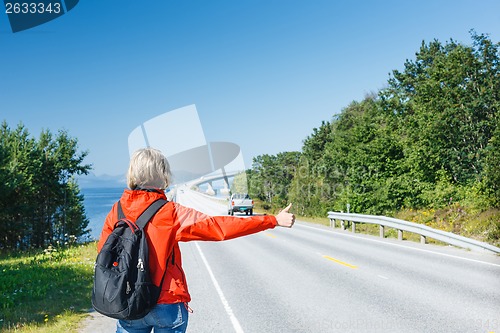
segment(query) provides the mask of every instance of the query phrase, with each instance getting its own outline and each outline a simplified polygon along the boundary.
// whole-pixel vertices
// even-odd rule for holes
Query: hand
[[[290,203],[286,208],[281,211],[275,216],[277,221],[277,224],[280,226],[290,228],[292,227],[295,221],[295,217],[293,213],[289,213],[289,209],[291,208],[292,204]]]

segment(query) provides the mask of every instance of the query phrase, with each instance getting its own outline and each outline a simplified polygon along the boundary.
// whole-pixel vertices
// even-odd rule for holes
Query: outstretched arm
[[[175,218],[179,224],[176,234],[177,241],[185,241],[200,240],[215,241],[226,240],[251,234],[268,229],[273,228],[277,225],[285,227],[291,227],[295,219],[294,215],[288,212],[291,206],[291,204],[276,216],[254,216],[246,218],[233,217],[229,216],[209,216],[191,208],[176,204]]]

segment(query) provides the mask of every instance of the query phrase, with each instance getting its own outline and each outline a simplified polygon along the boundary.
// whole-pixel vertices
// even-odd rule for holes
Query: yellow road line
[[[358,267],[345,262],[339,260],[331,257],[329,256],[323,255],[323,259],[324,258],[337,263],[353,269],[357,269]]]
[[[276,236],[270,233],[265,233],[265,235],[272,238],[276,238]]]

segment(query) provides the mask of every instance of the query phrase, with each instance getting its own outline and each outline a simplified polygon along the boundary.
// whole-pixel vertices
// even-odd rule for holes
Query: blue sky
[[[44,127],[56,132],[63,128],[79,140],[80,149],[90,151],[86,161],[94,165],[94,173],[116,175],[125,173],[129,159],[127,141],[129,133],[143,122],[168,111],[192,104],[196,105],[207,141],[229,141],[240,145],[247,167],[254,156],[302,149],[302,141],[324,120],[328,120],[350,103],[384,87],[391,71],[402,68],[406,59],[413,59],[422,42],[437,39],[444,42],[451,38],[465,44],[471,44],[469,29],[488,34],[494,42],[500,42],[500,0],[411,1],[239,0],[156,0],[142,1],[120,0],[81,0],[75,8],[60,18],[23,32],[12,33],[4,9],[0,14],[0,120],[6,120],[12,129],[21,121],[35,137]]]

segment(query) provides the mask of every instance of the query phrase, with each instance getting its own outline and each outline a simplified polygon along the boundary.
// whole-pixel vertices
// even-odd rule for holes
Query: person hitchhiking
[[[291,228],[295,221],[295,215],[289,212],[291,203],[275,216],[254,216],[245,218],[245,223],[238,223],[241,218],[229,216],[209,216],[194,209],[169,201],[153,217],[145,228],[149,249],[150,272],[154,284],[160,286],[163,275],[165,274],[160,295],[156,305],[144,318],[133,320],[118,320],[116,333],[150,333],[154,327],[154,333],[181,333],[187,331],[189,303],[191,299],[183,269],[179,242],[196,241],[222,241],[251,234],[278,226]],[[164,191],[168,186],[171,178],[170,166],[165,156],[158,150],[152,148],[138,149],[131,158],[127,176],[127,184],[129,188],[124,191],[120,199],[120,203],[125,216],[134,221],[153,202],[159,199],[166,199]],[[107,238],[112,232],[117,219],[117,202],[106,217],[98,245],[99,252]]]

